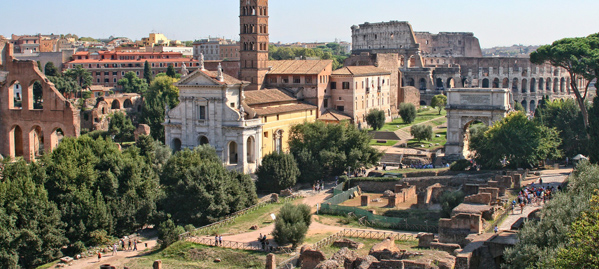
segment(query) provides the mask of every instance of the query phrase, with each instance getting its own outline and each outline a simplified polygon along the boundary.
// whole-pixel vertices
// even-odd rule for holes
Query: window
[[[280,115],[278,113],[276,116],[277,120],[280,120]]]
[[[199,106],[199,119],[202,120],[206,120],[206,106]]]
[[[268,132],[264,132],[264,137],[267,138],[268,138]]]
[[[331,89],[336,89],[336,82],[331,82]]]
[[[345,89],[349,89],[350,87],[350,83],[348,82],[343,82],[342,84],[342,88]]]
[[[121,73],[121,76],[124,76],[125,74],[125,72],[123,70]]]
[[[113,82],[116,83],[117,81],[117,79],[115,78],[113,78]]]
[[[97,83],[100,83],[100,78],[97,78]]]
[[[312,83],[312,81],[311,77],[306,77],[305,80],[306,83]]]
[[[324,104],[323,105],[325,108],[328,107],[328,99],[324,99]]]
[[[117,72],[113,72],[112,76],[113,74],[113,76],[117,76]]]
[[[104,75],[107,76],[109,75],[109,72],[104,72]]]
[[[293,81],[295,84],[299,84],[300,82],[300,77],[295,77],[294,76]]]
[[[104,82],[107,83],[109,82],[109,79],[107,78],[105,78]]]
[[[230,106],[233,108],[235,108],[235,103],[230,103]]]
[[[344,110],[344,106],[337,106],[337,110],[341,112],[345,111]]]
[[[289,79],[287,78],[283,78],[282,81],[283,79],[283,83],[289,83]]]

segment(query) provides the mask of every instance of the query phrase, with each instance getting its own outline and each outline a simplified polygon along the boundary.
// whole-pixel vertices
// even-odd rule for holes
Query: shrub
[[[469,161],[465,159],[461,159],[452,163],[450,166],[450,170],[453,171],[463,171],[470,167],[471,165],[470,161]]]
[[[374,131],[379,130],[384,126],[385,120],[385,112],[382,110],[377,109],[373,109],[368,112],[368,113],[366,117],[366,120],[369,126],[373,128]]]
[[[439,198],[442,209],[441,214],[442,212],[442,217],[446,218],[451,216],[451,213],[453,209],[461,203],[463,202],[465,195],[463,192],[459,191],[447,191],[442,194],[440,198]]]
[[[263,157],[262,163],[258,168],[256,174],[258,178],[256,185],[258,191],[271,192],[278,192],[281,190],[294,186],[300,173],[294,158],[291,154],[283,153],[273,152]]]
[[[91,232],[89,236],[90,237],[89,241],[89,245],[94,246],[98,246],[106,244],[108,244],[112,238],[108,236],[107,231],[106,231],[102,229],[100,230],[96,230]]]
[[[275,240],[279,245],[283,245],[289,243],[296,247],[304,241],[306,234],[311,223],[311,211],[310,207],[304,204],[297,205],[289,204],[285,204],[281,209],[276,219],[273,234]]]
[[[428,125],[420,124],[421,125],[416,125],[412,126],[411,131],[411,135],[420,142],[422,140],[432,140],[433,136],[433,133],[432,126]]]
[[[175,242],[179,239],[178,235],[185,232],[184,228],[180,226],[176,226],[173,221],[169,217],[169,219],[159,224],[158,231],[158,238],[160,241],[160,247],[165,248]]]
[[[399,114],[402,119],[404,122],[409,124],[413,122],[415,122],[414,121],[416,117],[416,109],[413,103],[401,103],[399,109]]]

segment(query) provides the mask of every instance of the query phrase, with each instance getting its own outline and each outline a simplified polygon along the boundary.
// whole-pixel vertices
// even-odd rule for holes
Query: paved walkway
[[[122,268],[124,264],[130,260],[130,259],[144,255],[152,249],[157,244],[156,239],[158,238],[153,238],[138,244],[138,251],[118,251],[116,255],[112,255],[112,253],[103,253],[100,261],[99,262],[97,256],[94,256],[74,261],[70,266],[67,266],[67,268],[72,269],[96,269],[100,267],[100,265],[109,264],[118,268]],[[149,244],[146,249],[145,243]]]
[[[565,181],[572,170],[572,168],[563,168],[556,170],[547,170],[541,171],[541,177],[543,180],[543,186],[552,186],[556,188]],[[542,208],[544,205],[542,204],[538,206],[534,205],[526,205],[523,213],[518,205],[514,211],[516,212],[511,212],[497,228],[501,231],[506,230],[510,230],[512,225],[521,217],[526,217],[534,210]],[[533,183],[537,186],[540,185],[538,181],[534,182],[531,182],[528,184]]]

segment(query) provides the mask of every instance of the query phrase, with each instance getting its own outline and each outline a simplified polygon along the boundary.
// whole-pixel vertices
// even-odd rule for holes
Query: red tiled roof
[[[77,59],[66,63],[69,64],[102,64],[123,63],[144,63],[146,60],[150,63],[171,62],[175,63],[178,62],[199,62],[191,58],[172,58],[166,59],[160,58],[162,59],[143,59],[129,60],[125,60],[97,59],[99,60],[93,59]]]
[[[248,105],[252,105],[269,103],[289,101],[297,101],[297,99],[289,95],[278,89],[262,89],[264,90],[248,91],[243,92],[245,96],[245,101]]]
[[[298,104],[294,104],[278,106],[269,107],[257,108],[253,108],[258,115],[261,116],[277,114],[309,110],[316,110],[317,107],[313,105],[300,103]]]
[[[373,66],[347,66],[342,68],[341,68],[332,72],[332,75],[351,75],[358,76],[379,75],[388,75],[392,73],[384,69]]]
[[[333,60],[279,60],[277,61],[268,61],[267,66],[272,69],[266,74],[311,74],[316,75],[322,72],[328,65],[332,65]]]

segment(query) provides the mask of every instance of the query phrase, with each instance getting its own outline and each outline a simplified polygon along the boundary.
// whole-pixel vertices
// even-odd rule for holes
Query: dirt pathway
[[[77,260],[76,260],[67,268],[72,269],[96,269],[100,267],[100,265],[107,264],[120,268],[127,262],[131,259],[137,257],[141,256],[148,252],[157,244],[156,239],[158,238],[153,238],[142,242],[138,244],[138,251],[118,251],[116,255],[114,255],[111,253],[103,253],[101,258],[99,262],[97,256],[94,256]],[[147,244],[147,247],[144,245]]]

